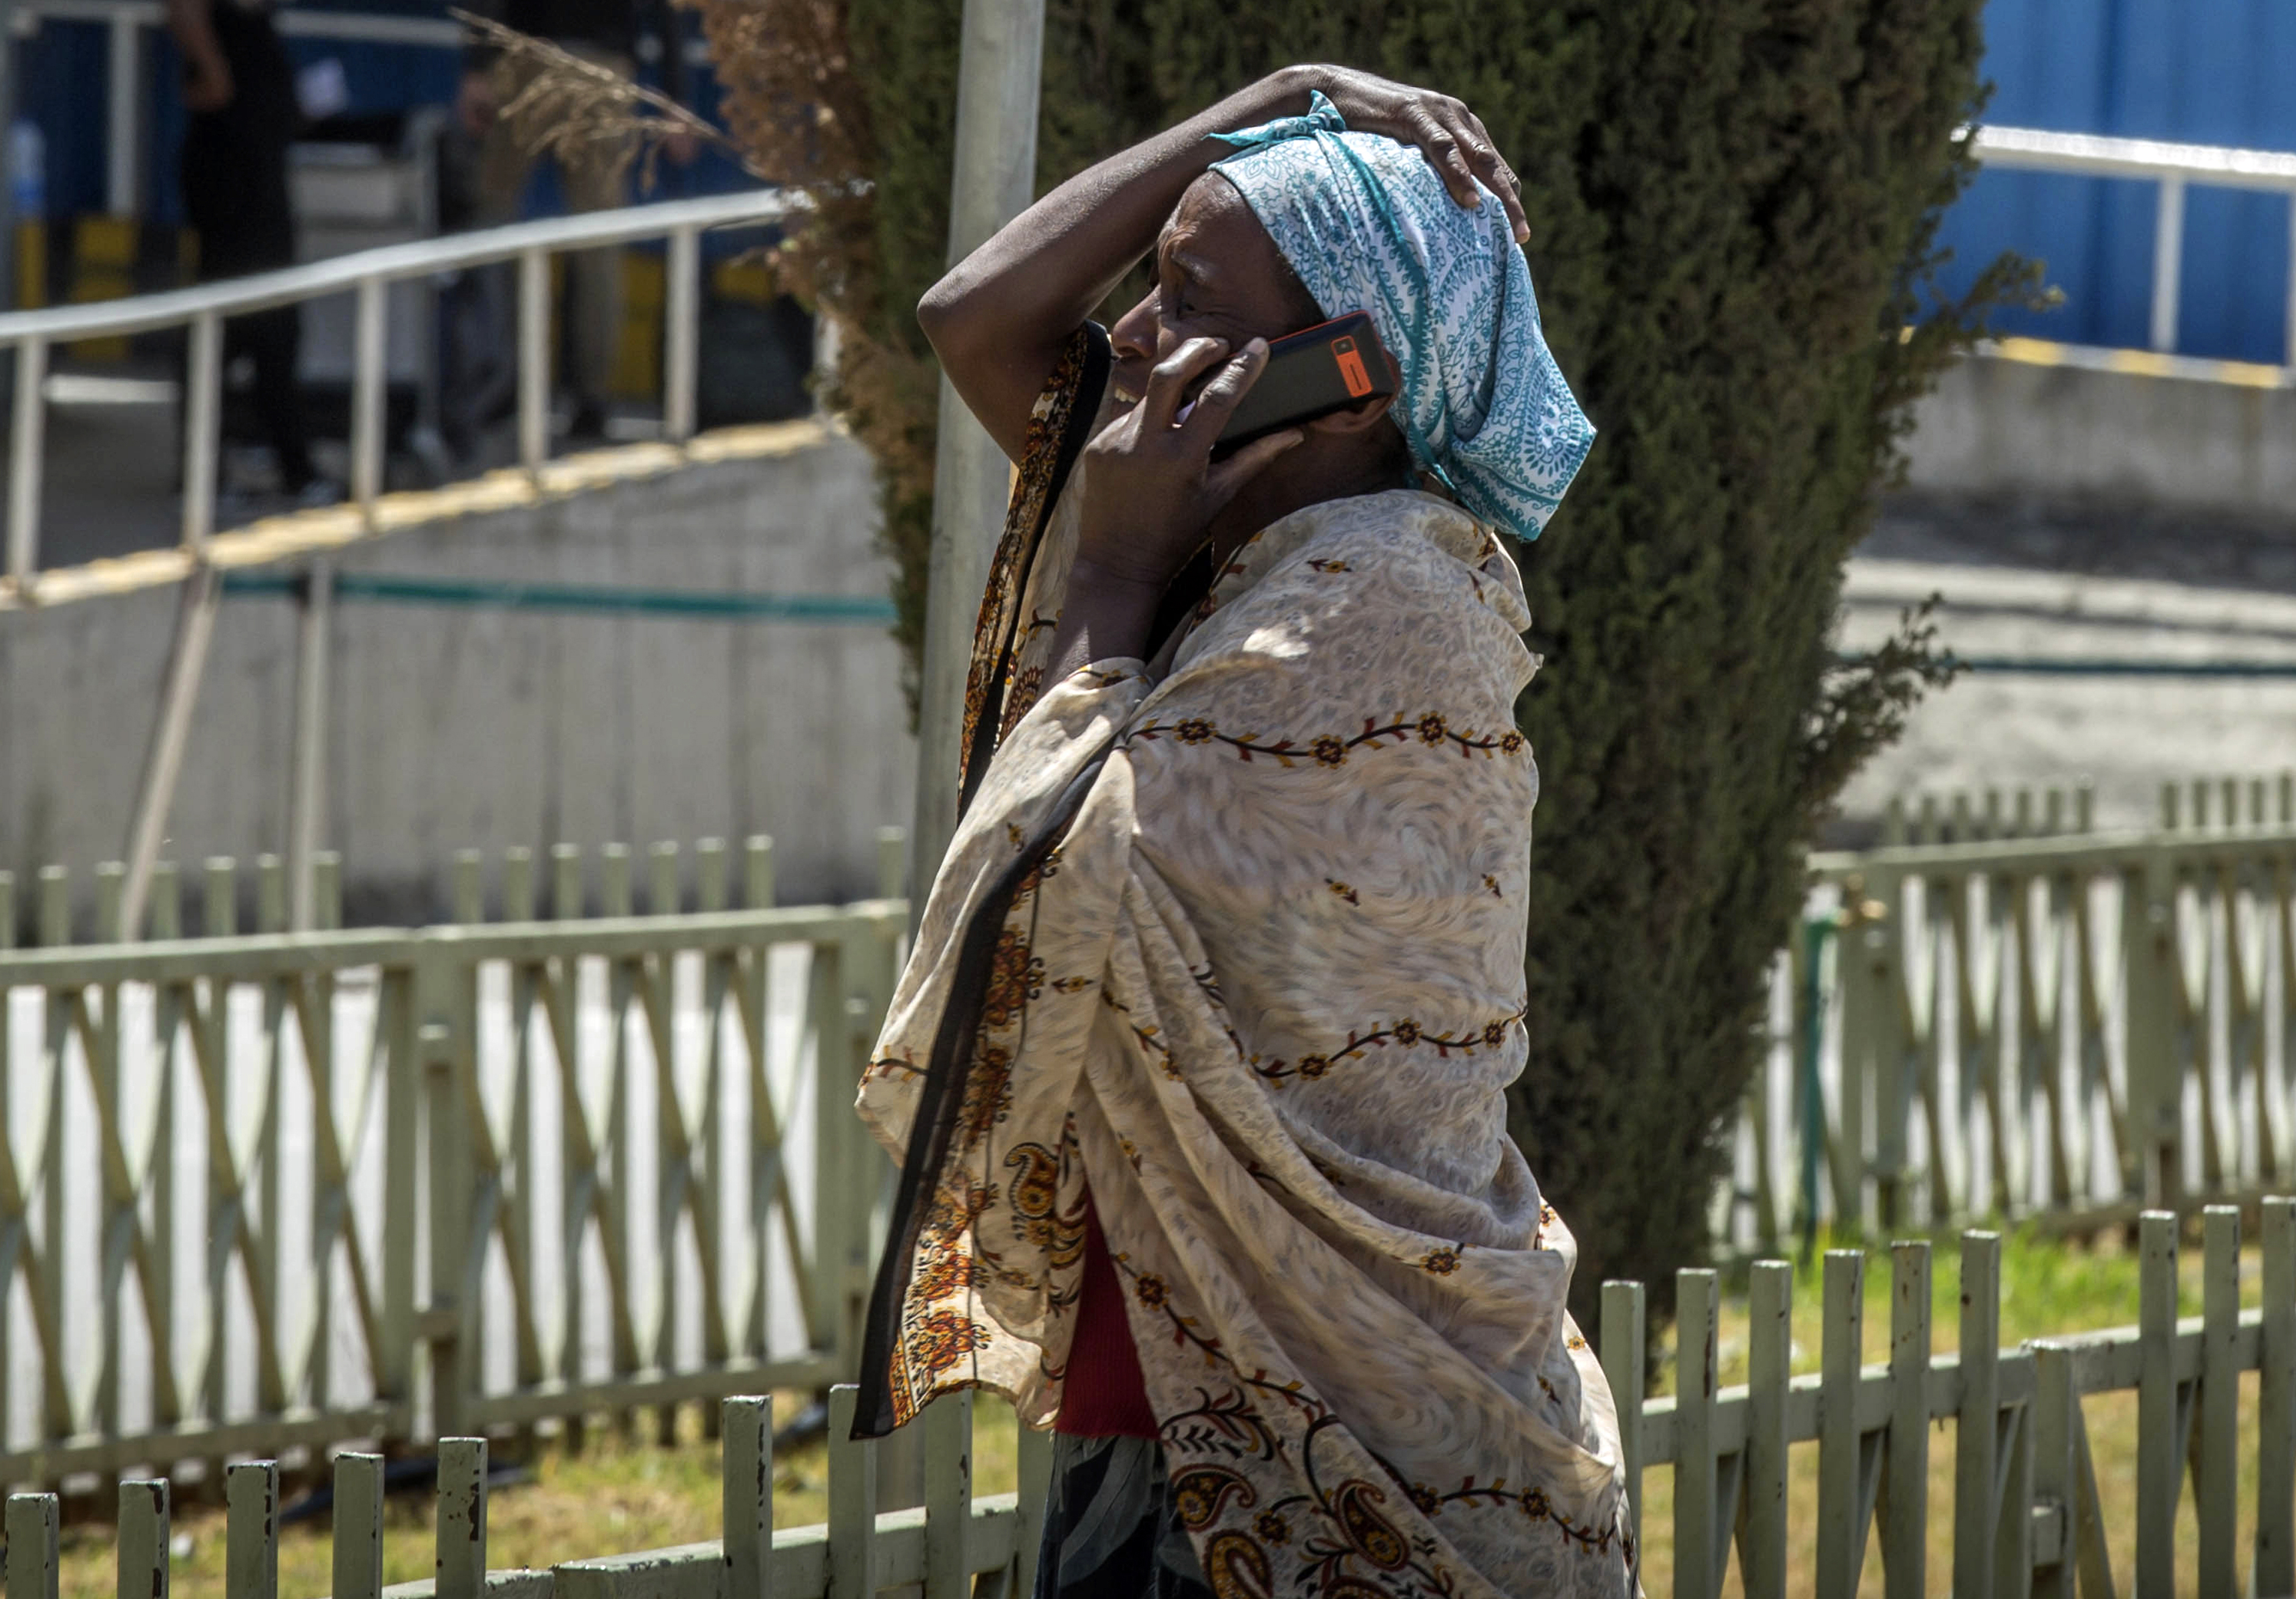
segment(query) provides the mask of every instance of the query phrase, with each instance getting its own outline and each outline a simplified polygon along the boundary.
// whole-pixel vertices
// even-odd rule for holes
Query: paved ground
[[[2296,525],[2228,524],[2124,512],[2090,515],[1971,505],[1902,504],[1891,507],[1849,575],[1841,638],[1852,648],[1885,636],[1905,606],[1938,594],[1941,640],[1963,657],[2288,662],[2287,678],[2069,676],[1981,671],[1966,676],[1916,711],[1903,742],[1869,765],[1843,799],[1851,836],[1866,833],[1890,796],[2095,783],[2099,826],[2144,826],[2155,817],[2163,780],[2270,775],[2296,766]]]

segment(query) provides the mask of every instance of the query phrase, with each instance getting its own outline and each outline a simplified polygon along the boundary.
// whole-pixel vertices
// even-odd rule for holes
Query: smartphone
[[[1266,366],[1228,421],[1213,450],[1218,455],[1266,435],[1308,422],[1366,400],[1393,395],[1398,388],[1394,367],[1365,312],[1355,311],[1270,341]]]

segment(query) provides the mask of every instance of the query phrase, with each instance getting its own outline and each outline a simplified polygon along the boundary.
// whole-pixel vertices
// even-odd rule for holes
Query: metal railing
[[[1793,1268],[1773,1259],[1751,1267],[1747,1322],[1748,1382],[1723,1386],[1719,1280],[1710,1270],[1678,1274],[1674,1396],[1648,1398],[1644,1285],[1604,1283],[1600,1355],[1617,1404],[1638,1576],[1652,1594],[1718,1599],[1734,1556],[1749,1599],[1850,1599],[1874,1545],[1888,1593],[2099,1599],[2119,1593],[2284,1595],[2296,1591],[2296,1200],[2261,1201],[2260,1308],[2242,1308],[2241,1212],[2216,1207],[2204,1218],[2201,1316],[2179,1318],[2177,1218],[2160,1212],[2142,1218],[2137,1324],[2000,1349],[2001,1239],[1973,1232],[1960,1241],[1957,1353],[1933,1352],[1931,1245],[1921,1240],[1891,1246],[1888,1361],[1866,1364],[1865,1254],[1828,1251],[1818,1370],[1794,1374]],[[851,1438],[856,1390],[840,1384],[830,1397],[826,1523],[775,1531],[770,1404],[759,1398],[727,1398],[720,1412],[722,1538],[680,1547],[565,1561],[547,1570],[488,1570],[485,1439],[448,1438],[439,1446],[435,1578],[384,1589],[381,1456],[336,1456],[332,1536],[335,1599],[648,1598],[833,1599],[921,1585],[923,1599],[1021,1599],[1032,1591],[1053,1462],[1049,1436],[1020,1429],[1013,1493],[975,1496],[973,1396],[947,1395],[923,1413],[923,1504],[881,1513],[876,1477],[881,1444]],[[226,1467],[226,1599],[271,1599],[279,1558],[279,1468],[255,1460]],[[168,1485],[134,1480],[119,1486],[118,1591],[164,1594],[168,1575]],[[57,1498],[25,1493],[7,1502],[10,1588],[53,1595],[60,1569]],[[1274,1559],[1350,1563],[1365,1528],[1309,1505],[1288,1506],[1297,1536],[1275,1546]],[[2133,1463],[2093,1445],[2084,1399],[2133,1393],[2136,1414]],[[1952,1514],[1949,1570],[1929,1581],[1932,1486]],[[2242,1486],[2253,1480],[2253,1532],[2243,1548]],[[2194,1535],[2179,1540],[2188,1472]],[[1531,1497],[1537,1485],[1491,1484],[1488,1493]],[[2114,1548],[2133,1557],[2117,1585]],[[1662,1486],[1671,1514],[1648,1502]]]
[[[664,339],[664,432],[679,443],[694,432],[698,344],[700,236],[706,230],[777,222],[803,204],[802,196],[767,190],[541,220],[365,250],[288,268],[165,293],[0,315],[0,349],[13,350],[14,380],[4,575],[23,594],[35,590],[39,545],[45,379],[52,348],[84,338],[189,328],[180,542],[196,555],[211,536],[220,439],[223,323],[230,316],[348,291],[357,294],[348,485],[352,499],[371,515],[382,485],[387,286],[448,271],[512,261],[518,263],[517,428],[520,463],[532,472],[548,456],[550,389],[550,258],[554,252],[667,239],[668,247]]]
[[[1778,1041],[1751,1089],[1718,1233],[1735,1247],[1772,1247],[1798,1225],[1866,1229],[2003,1216],[2076,1232],[2127,1223],[2143,1208],[2248,1198],[2296,1177],[2296,781],[2283,777],[2169,784],[2155,831],[2089,832],[2084,802],[2069,833],[2057,831],[2062,804],[1923,808],[1913,841],[1810,857],[1814,910],[1781,962]],[[1904,839],[1902,809],[1890,832]]]
[[[869,1261],[871,1217],[887,1171],[849,1108],[893,984],[905,902],[774,908],[768,851],[750,852],[745,908],[729,908],[724,851],[706,852],[693,912],[632,914],[627,851],[608,855],[601,916],[535,922],[531,874],[505,876],[504,922],[479,923],[476,870],[456,871],[467,924],[285,934],[278,871],[265,873],[263,932],[238,935],[230,870],[210,872],[204,936],[89,946],[63,943],[62,881],[44,875],[42,915],[52,947],[0,954],[0,1477],[15,1481],[361,1438],[431,1436],[832,1379],[849,1371]],[[582,914],[578,857],[555,859],[557,906]],[[652,854],[653,904],[678,906],[674,855]],[[171,890],[153,906],[161,934],[181,930]]]
[[[2158,184],[2149,338],[2152,350],[2172,352],[2177,340],[2186,188],[2195,184],[2284,194],[2291,201],[2285,365],[2296,367],[2296,153],[1987,126],[1975,129],[1974,150],[1986,168],[2145,180]]]

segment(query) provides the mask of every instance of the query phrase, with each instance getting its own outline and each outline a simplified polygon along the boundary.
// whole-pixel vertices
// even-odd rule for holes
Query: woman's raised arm
[[[1152,248],[1163,224],[1191,182],[1234,149],[1210,136],[1308,111],[1313,89],[1327,94],[1351,127],[1386,135],[1424,150],[1459,204],[1479,204],[1478,178],[1506,206],[1519,240],[1529,237],[1516,180],[1475,116],[1457,100],[1341,67],[1286,67],[1177,126],[1114,155],[1060,184],[951,270],[920,300],[918,318],[959,395],[1010,457],[1018,461],[1025,445],[1029,416],[1067,340],[1135,263]]]

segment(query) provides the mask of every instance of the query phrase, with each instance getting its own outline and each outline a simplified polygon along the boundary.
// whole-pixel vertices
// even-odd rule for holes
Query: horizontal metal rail
[[[439,578],[393,574],[338,573],[332,579],[332,598],[338,602],[537,611],[582,614],[622,613],[693,619],[789,621],[824,624],[890,624],[897,615],[891,600],[877,595],[636,588],[621,586],[535,583],[502,580]],[[303,576],[234,572],[224,578],[224,596],[301,596],[308,584]]]
[[[387,348],[388,285],[511,260],[521,264],[516,404],[521,465],[538,472],[548,454],[550,256],[558,251],[618,246],[656,238],[668,240],[663,408],[664,434],[675,443],[690,439],[696,426],[700,236],[708,230],[775,224],[804,209],[802,194],[767,189],[514,224],[457,235],[385,246],[267,273],[151,295],[0,314],[0,350],[13,351],[15,408],[11,430],[4,577],[23,598],[36,597],[40,537],[45,378],[53,348],[77,340],[184,327],[189,331],[180,542],[197,557],[203,554],[212,530],[223,381],[222,326],[229,317],[344,292],[357,294],[349,479],[353,498],[371,519],[383,480],[383,362]]]
[[[535,220],[366,250],[278,270],[153,294],[0,314],[0,348],[12,348],[36,338],[58,342],[192,324],[206,316],[228,316],[349,291],[369,282],[389,283],[541,254],[680,236],[726,227],[774,224],[806,206],[803,195],[778,189],[765,189]]]
[[[2154,351],[2171,352],[2177,343],[2185,193],[2192,184],[2290,195],[2291,255],[2286,291],[2287,317],[2284,364],[2296,368],[2296,153],[2008,127],[1980,127],[1973,131],[1972,148],[1986,168],[2148,181],[2158,184],[2149,340]]]

